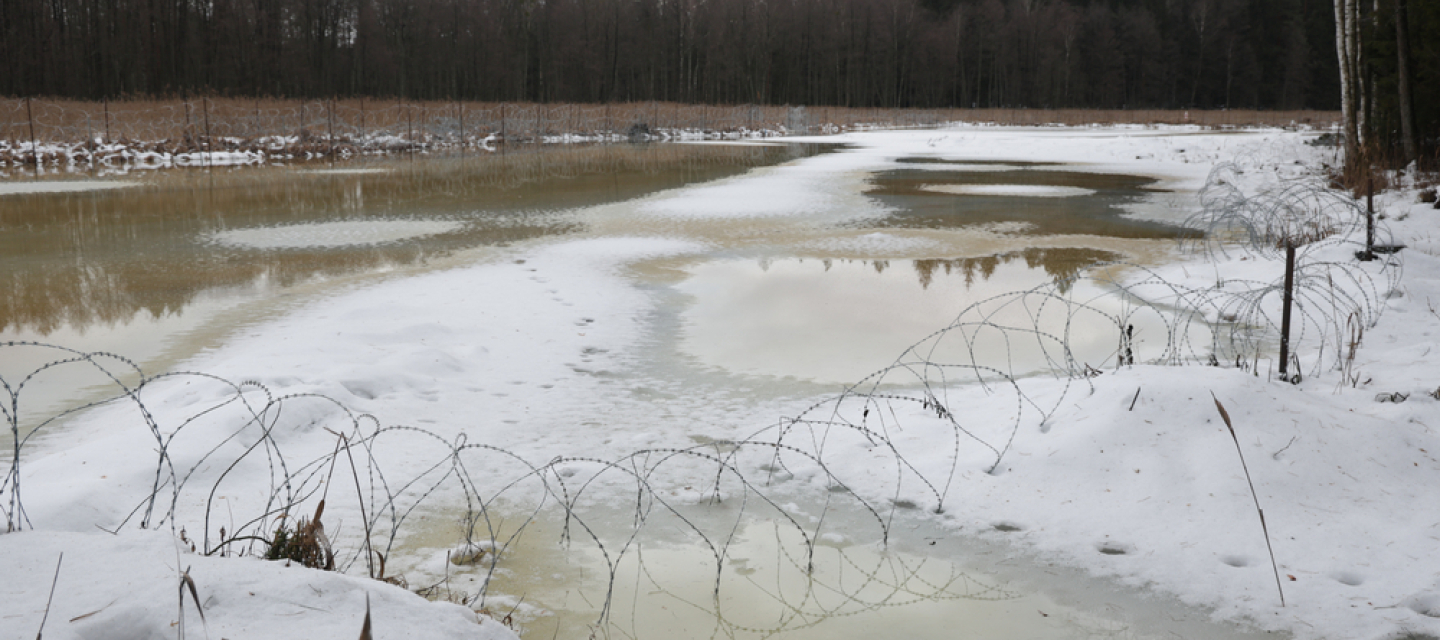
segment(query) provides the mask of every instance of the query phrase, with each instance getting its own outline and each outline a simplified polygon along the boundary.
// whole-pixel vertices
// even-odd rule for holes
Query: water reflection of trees
[[[922,289],[928,289],[939,272],[947,276],[958,274],[963,275],[967,288],[975,284],[977,274],[981,280],[988,280],[1001,265],[1020,260],[1030,269],[1041,269],[1063,287],[1083,270],[1100,263],[1118,260],[1123,256],[1115,252],[1088,248],[1050,248],[1033,247],[1010,252],[976,257],[956,258],[914,259],[912,264]],[[864,261],[878,274],[882,274],[891,267],[891,260],[882,259]],[[828,258],[820,260],[826,272],[830,271],[836,260]],[[760,263],[762,271],[768,269],[769,261],[762,259]]]
[[[1119,254],[1103,250],[1084,248],[1027,248],[1022,250],[980,257],[948,259],[919,259],[912,262],[922,288],[928,289],[937,271],[943,271],[947,276],[956,273],[964,275],[967,287],[973,285],[977,272],[983,280],[988,280],[1000,265],[1022,259],[1029,269],[1041,269],[1059,283],[1070,281],[1083,270],[1098,263],[1120,259]],[[877,265],[877,271],[884,270]]]
[[[157,172],[141,186],[107,191],[5,196],[0,203],[0,330],[31,329],[46,334],[66,325],[80,329],[100,324],[126,323],[142,312],[156,318],[179,313],[205,292],[258,286],[287,287],[304,282],[424,262],[465,248],[509,243],[578,229],[577,223],[558,212],[582,206],[619,201],[788,159],[793,151],[778,147],[673,145],[570,146],[457,158],[388,159],[382,162]],[[324,248],[264,250],[222,246],[208,239],[223,230],[338,221],[437,219],[465,222],[458,230],[409,241]]]

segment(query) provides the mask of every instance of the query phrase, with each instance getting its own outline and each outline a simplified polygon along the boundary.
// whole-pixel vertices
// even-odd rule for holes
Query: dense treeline
[[[658,100],[694,103],[804,104],[867,107],[1339,108],[1333,0],[0,0],[0,94],[95,98],[134,95],[216,94],[304,97],[361,95],[498,101],[581,102]]]
[[[1440,37],[1440,2],[1429,0],[1333,0],[1340,25],[1336,39],[1344,45],[1338,57],[1347,63],[1338,66],[1341,89],[1344,131],[1347,139],[1347,169],[1360,170],[1372,160],[1404,164],[1416,159],[1434,165],[1439,164],[1440,138]]]

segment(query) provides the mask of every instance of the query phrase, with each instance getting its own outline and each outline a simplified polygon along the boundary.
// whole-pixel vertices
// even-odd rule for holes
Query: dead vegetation
[[[663,139],[677,136],[738,137],[784,134],[829,134],[868,128],[927,127],[949,122],[1029,126],[1062,125],[1192,125],[1214,129],[1260,126],[1331,128],[1338,118],[1337,113],[1320,111],[1028,109],[891,109],[812,106],[706,105],[653,102],[614,104],[556,104],[441,101],[416,102],[359,98],[340,100],[300,100],[203,97],[93,102],[63,99],[0,98],[0,163],[12,165],[81,163],[114,160],[122,154],[248,153],[300,157],[456,149],[545,141]]]
[[[269,560],[284,560],[296,562],[306,567],[330,571],[335,569],[335,555],[321,520],[325,504],[322,498],[312,518],[301,517],[291,525],[287,525],[287,519],[283,513],[273,537],[269,542],[269,549],[264,557]]]

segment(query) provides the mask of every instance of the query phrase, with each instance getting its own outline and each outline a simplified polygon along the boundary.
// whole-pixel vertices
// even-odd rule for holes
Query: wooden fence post
[[[213,148],[208,112],[209,96],[202,98],[202,105],[204,121],[205,135],[205,141],[202,152],[206,154],[204,157],[205,164],[209,167],[211,160],[211,155]]]
[[[1279,372],[1282,379],[1286,379],[1290,348],[1289,344],[1295,267],[1295,247],[1293,241],[1287,239],[1285,242],[1286,254],[1281,331]]]
[[[27,117],[29,128],[30,137],[32,145],[32,163],[38,171],[39,162],[38,159],[38,148],[35,135],[33,114],[30,97],[26,97],[26,105]]]
[[[1367,231],[1366,240],[1365,259],[1370,260],[1374,258],[1374,208],[1373,204],[1374,186],[1373,174],[1367,174]]]

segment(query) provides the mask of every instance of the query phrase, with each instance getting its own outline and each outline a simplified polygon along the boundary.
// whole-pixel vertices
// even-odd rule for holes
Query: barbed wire
[[[8,532],[37,526],[25,507],[29,493],[22,493],[26,455],[37,437],[79,413],[105,407],[137,411],[155,457],[151,479],[136,486],[113,528],[170,529],[197,542],[199,553],[264,555],[284,522],[329,501],[328,514],[345,507],[365,515],[357,531],[330,533],[328,540],[338,550],[335,567],[346,571],[365,561],[370,575],[385,578],[369,561],[372,553],[384,563],[418,509],[444,510],[447,504],[463,504],[466,544],[494,549],[487,557],[485,584],[500,567],[506,551],[548,505],[562,510],[564,542],[579,535],[602,554],[614,580],[619,564],[640,553],[646,523],[664,516],[706,547],[715,562],[714,589],[717,604],[727,549],[735,543],[744,522],[760,505],[797,536],[806,570],[813,567],[819,527],[806,526],[770,495],[772,489],[753,468],[780,452],[826,467],[825,461],[802,448],[768,440],[726,441],[688,447],[643,449],[615,459],[566,455],[537,464],[501,447],[468,441],[463,434],[452,440],[413,426],[381,426],[372,415],[356,414],[331,397],[309,393],[279,395],[257,381],[233,382],[205,372],[173,372],[147,378],[135,363],[117,354],[80,352],[62,346],[31,342],[4,342],[0,351],[40,350],[60,356],[23,375],[16,384],[0,376],[8,400],[4,412],[12,440],[12,455],[0,486]],[[102,372],[120,393],[32,421],[21,400],[46,374],[68,366],[83,366]],[[594,522],[616,506],[614,496],[625,487],[633,494],[631,532],[618,542],[607,539]],[[706,504],[735,503],[729,525],[701,524]],[[678,483],[701,485],[704,498],[684,505],[667,496],[666,489]],[[381,452],[404,449],[410,458],[426,460],[402,477],[387,469],[396,463]],[[343,495],[333,481],[336,466],[354,465],[355,491]],[[499,512],[515,513],[518,504],[525,520],[512,532],[505,533]],[[885,526],[879,509],[853,494],[849,498]],[[613,608],[609,592],[598,616],[605,621]],[[328,432],[338,440],[333,448],[315,445]],[[312,442],[300,444],[293,431],[305,431]],[[471,603],[483,607],[487,593],[482,590]],[[878,598],[872,606],[892,606],[889,598]],[[922,588],[902,581],[905,591]],[[222,525],[221,513],[233,519]],[[236,506],[245,509],[236,521]]]
[[[338,570],[352,570],[363,561],[369,576],[386,579],[384,564],[419,513],[461,513],[465,548],[490,549],[482,564],[487,586],[513,545],[546,514],[558,510],[562,544],[581,542],[600,553],[609,582],[596,624],[610,619],[622,563],[642,562],[647,531],[656,526],[697,543],[713,561],[710,602],[683,601],[713,611],[728,634],[805,626],[824,616],[890,606],[898,594],[951,598],[954,580],[922,585],[905,578],[887,584],[890,597],[852,597],[844,607],[794,607],[774,629],[760,629],[723,611],[724,564],[747,522],[763,514],[794,541],[783,557],[794,570],[812,574],[833,513],[859,514],[881,545],[890,543],[896,517],[907,511],[945,512],[959,480],[972,469],[997,475],[1022,428],[1046,429],[1054,413],[1075,390],[1092,390],[1103,372],[1137,364],[1233,366],[1257,373],[1279,330],[1276,243],[1306,241],[1293,280],[1298,323],[1289,343],[1319,371],[1342,365],[1346,323],[1376,323],[1402,271],[1398,256],[1362,263],[1353,257],[1362,212],[1353,202],[1312,183],[1282,183],[1245,195],[1230,167],[1221,167],[1210,177],[1185,245],[1219,262],[1236,252],[1253,261],[1246,272],[1274,276],[1176,282],[1157,269],[1116,262],[1059,274],[1047,283],[973,302],[948,325],[915,342],[890,364],[842,391],[746,436],[684,447],[651,447],[612,457],[563,455],[537,462],[499,446],[406,425],[386,425],[323,394],[278,394],[258,381],[235,382],[202,372],[177,372],[148,377],[125,357],[32,342],[0,342],[0,352],[30,348],[54,355],[13,383],[0,376],[13,450],[0,487],[7,531],[33,528],[25,452],[38,435],[85,411],[112,405],[153,443],[153,473],[135,488],[115,526],[180,530],[197,525],[201,553],[259,555],[275,544],[275,532],[303,512],[360,513],[361,526],[329,533]],[[57,372],[74,366],[90,369],[114,385],[111,397],[37,418],[22,412],[22,395]],[[818,493],[818,515],[803,519],[788,500]],[[960,597],[1008,597],[993,585]],[[333,484],[337,468],[352,475],[353,490]],[[619,537],[609,534],[619,513],[629,521]],[[483,585],[469,603],[484,607],[490,592]],[[816,583],[810,589],[845,589]]]

